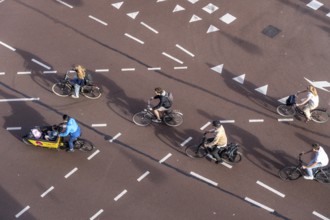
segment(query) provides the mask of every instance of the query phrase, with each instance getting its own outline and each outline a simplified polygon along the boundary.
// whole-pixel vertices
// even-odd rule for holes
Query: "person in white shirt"
[[[303,169],[306,169],[306,171],[308,175],[304,176],[304,178],[309,180],[313,180],[313,169],[320,167],[323,167],[328,165],[329,160],[328,156],[324,150],[319,144],[315,143],[316,144],[312,144],[312,150],[306,152],[302,152],[300,155],[312,152],[314,153],[313,159],[309,162],[307,166],[302,166]]]
[[[319,103],[319,97],[316,88],[310,85],[309,85],[306,90],[297,92],[297,95],[304,92],[307,92],[307,98],[300,103],[295,104],[298,106],[303,106],[302,109],[304,111],[306,118],[306,122],[310,121],[311,119],[311,115],[310,111],[318,107]]]

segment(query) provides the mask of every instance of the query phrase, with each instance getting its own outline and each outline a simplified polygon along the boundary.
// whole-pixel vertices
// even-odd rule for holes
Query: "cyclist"
[[[85,82],[86,70],[83,66],[79,65],[76,65],[73,70],[75,71],[77,75],[69,82],[74,85],[75,91],[74,90],[74,95],[72,95],[72,98],[79,98],[79,93],[81,85],[82,86],[84,86]]]
[[[167,92],[161,88],[159,87],[158,87],[154,89],[156,95],[153,97],[151,97],[151,101],[153,99],[159,99],[159,103],[155,106],[152,108],[153,112],[156,117],[156,119],[153,119],[153,121],[159,123],[161,122],[160,113],[164,111],[169,109],[170,108],[172,104],[168,98],[167,96]]]
[[[318,107],[319,103],[319,97],[317,91],[315,87],[311,85],[309,85],[306,90],[297,92],[297,95],[301,93],[307,92],[307,98],[303,101],[300,103],[295,104],[298,106],[303,106],[302,109],[305,114],[306,118],[306,122],[310,121],[311,119],[311,115],[310,111]]]
[[[303,177],[308,180],[313,180],[313,169],[320,167],[323,167],[328,165],[329,159],[326,153],[323,148],[319,144],[315,143],[316,144],[312,144],[312,150],[308,150],[310,151],[300,153],[300,155],[301,155],[312,152],[314,153],[313,159],[309,162],[307,166],[302,166],[303,169],[306,169],[307,175]]]
[[[226,133],[224,128],[218,120],[216,120],[212,122],[212,125],[215,127],[205,132],[205,134],[210,133],[214,135],[214,137],[208,139],[206,144],[204,145],[209,148],[210,148],[211,153],[217,161],[216,160],[217,165],[220,161],[221,163],[221,159],[218,153],[221,149],[222,148],[227,146],[227,138]]]
[[[67,115],[63,115],[63,120],[66,125],[65,127],[66,127],[65,131],[59,134],[60,137],[65,137],[69,135],[70,136],[69,143],[69,147],[68,152],[74,152],[74,147],[73,143],[81,134],[81,130],[75,119],[70,117]]]

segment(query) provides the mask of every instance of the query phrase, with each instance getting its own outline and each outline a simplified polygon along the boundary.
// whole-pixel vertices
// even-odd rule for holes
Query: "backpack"
[[[173,96],[172,92],[167,92],[166,96],[172,106],[172,104],[174,99]]]
[[[287,98],[286,103],[287,106],[291,106],[294,105],[296,102],[296,96],[295,95],[291,95]]]
[[[93,82],[92,75],[89,73],[88,72],[85,76],[84,81],[85,81],[85,85],[89,85],[93,84]]]

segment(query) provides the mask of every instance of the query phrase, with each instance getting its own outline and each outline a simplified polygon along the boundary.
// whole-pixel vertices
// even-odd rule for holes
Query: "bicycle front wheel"
[[[181,125],[183,122],[183,118],[182,114],[173,112],[174,113],[171,113],[167,115],[165,115],[163,119],[165,124],[169,126],[174,127]]]
[[[289,117],[295,115],[295,111],[296,113],[294,106],[280,105],[277,108],[277,113],[282,116],[287,117]]]
[[[316,109],[312,111],[311,112],[311,118],[314,122],[319,123],[324,123],[328,121],[329,120],[329,116],[327,112],[322,110]]]
[[[330,174],[324,171],[322,172],[323,171],[319,171],[315,176],[315,178],[318,182],[323,183],[330,183]]]
[[[82,93],[86,98],[93,99],[97,99],[101,97],[101,89],[99,87],[95,86],[83,86],[82,89]]]
[[[191,146],[187,146],[187,148],[185,150],[186,155],[192,158],[201,158],[206,156],[207,152],[205,148],[199,145],[193,145]]]
[[[287,167],[285,167],[279,171],[279,176],[282,180],[286,181],[291,180],[295,180],[302,176],[301,172],[300,171],[297,167],[291,166]]]
[[[67,84],[59,82],[57,83],[55,83],[52,87],[52,92],[61,97],[68,97],[70,95],[71,91],[71,87]]]
[[[150,115],[145,111],[143,111],[136,113],[133,117],[133,121],[136,125],[141,126],[146,126],[150,124],[151,124],[152,120],[152,116]]]
[[[75,147],[74,145],[75,148],[85,152],[90,151],[92,151],[94,148],[93,144],[89,141],[84,139],[77,139],[75,143]]]

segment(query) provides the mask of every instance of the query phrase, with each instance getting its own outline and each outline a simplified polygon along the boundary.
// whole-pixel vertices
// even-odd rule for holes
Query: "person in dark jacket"
[[[156,95],[153,97],[150,98],[153,99],[159,99],[159,103],[155,106],[152,108],[153,112],[156,117],[157,118],[152,121],[159,123],[161,122],[160,113],[163,111],[168,110],[171,106],[172,104],[166,95],[167,95],[167,92],[161,88],[159,87],[158,87],[154,89]]]

